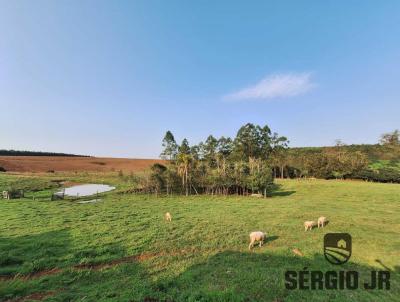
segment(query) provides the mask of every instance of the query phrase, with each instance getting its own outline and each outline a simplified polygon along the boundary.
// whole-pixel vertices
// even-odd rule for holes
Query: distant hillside
[[[139,172],[149,168],[156,163],[166,163],[162,160],[152,159],[137,159],[115,158],[81,157],[77,156],[0,156],[0,172],[4,172],[8,171],[13,172],[53,172],[68,171],[72,172],[81,171],[106,172],[114,172],[123,171],[124,173]]]
[[[297,177],[301,175],[311,176],[319,178],[344,178],[361,179],[382,182],[393,182],[400,183],[400,144],[386,145],[375,144],[373,145],[343,145],[327,147],[305,147],[289,148],[285,156],[282,156],[276,163],[275,169],[277,177]]]
[[[326,147],[302,147],[290,148],[291,151],[292,149],[295,155],[300,153],[305,154],[310,153],[308,154],[319,153],[328,149],[340,149],[353,152],[359,151],[366,155],[370,163],[384,160],[385,161],[400,161],[400,148],[397,146],[391,146],[376,144],[364,144],[358,145],[353,144],[353,145],[336,146]]]
[[[70,157],[90,157],[86,155],[81,155],[62,153],[48,152],[32,151],[28,151],[10,150],[0,150],[0,156],[51,156]]]

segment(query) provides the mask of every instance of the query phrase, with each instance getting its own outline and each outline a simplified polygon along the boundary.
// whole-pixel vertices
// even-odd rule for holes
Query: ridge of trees
[[[57,157],[55,156],[64,157],[89,157],[91,156],[84,155],[80,155],[63,153],[49,152],[35,151],[15,150],[7,150],[4,149],[0,150],[0,156],[52,156]]]
[[[345,145],[339,140],[335,146],[329,147],[314,147],[290,148],[281,153],[279,157],[272,158],[273,162],[274,176],[282,178],[312,177],[328,179],[335,178],[344,178],[361,179],[382,182],[396,182],[400,183],[400,148],[399,131],[397,130],[390,133],[383,134],[379,144],[369,145]],[[381,161],[386,162],[386,165],[379,165],[376,169],[372,164]]]
[[[373,181],[390,182],[400,182],[400,170],[392,167],[381,167],[377,169],[371,169],[370,163],[379,159],[387,159],[395,162],[400,161],[399,131],[383,134],[379,144],[373,145],[346,145],[338,140],[336,146],[324,147],[288,148],[289,142],[287,138],[271,132],[269,126],[261,126],[248,123],[240,128],[234,139],[223,136],[219,138],[209,135],[206,140],[195,145],[190,145],[185,137],[179,145],[171,131],[167,131],[162,142],[163,150],[160,156],[167,161],[167,165],[157,164],[152,166],[150,176],[141,180],[141,187],[144,191],[169,194],[174,193],[189,195],[194,194],[236,194],[240,195],[257,194],[268,196],[274,188],[274,178],[303,178],[312,177],[328,179],[356,178]]]

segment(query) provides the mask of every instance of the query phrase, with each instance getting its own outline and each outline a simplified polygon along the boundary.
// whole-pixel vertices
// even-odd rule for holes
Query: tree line
[[[382,135],[379,144],[369,145],[347,145],[338,140],[335,146],[327,147],[292,148],[286,149],[276,156],[271,158],[275,177],[284,178],[313,177],[327,179],[360,179],[381,182],[400,182],[400,134],[398,130]]]
[[[191,145],[185,137],[179,145],[171,131],[167,131],[162,142],[163,150],[160,156],[166,164],[156,164],[151,167],[150,174],[145,177],[138,179],[140,190],[157,194],[217,194],[221,195],[236,194],[240,195],[257,194],[268,196],[274,189],[274,178],[306,178],[311,177],[329,179],[337,179],[356,178],[375,181],[390,182],[400,182],[400,170],[386,168],[382,170],[374,170],[370,168],[371,159],[368,150],[374,150],[376,156],[377,150],[385,154],[391,154],[395,161],[399,159],[400,149],[399,134],[397,130],[392,133],[384,134],[378,146],[369,145],[348,146],[339,141],[335,146],[318,148],[288,148],[289,142],[287,138],[272,132],[267,125],[261,126],[248,123],[240,128],[234,138],[223,136],[219,138],[209,135],[204,142]]]
[[[35,151],[15,150],[9,150],[1,149],[0,152],[0,156],[42,156],[61,157],[88,157],[90,156],[82,155],[71,154],[65,153],[49,152]]]

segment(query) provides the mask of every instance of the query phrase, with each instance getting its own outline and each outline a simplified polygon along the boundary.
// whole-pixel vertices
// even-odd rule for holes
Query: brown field
[[[40,156],[0,156],[0,167],[4,167],[7,171],[18,172],[25,172],[74,171],[85,171],[102,172],[117,171],[121,170],[125,172],[133,172],[145,170],[155,163],[162,163],[162,160],[152,159],[138,159],[116,158],[84,157],[62,157]]]

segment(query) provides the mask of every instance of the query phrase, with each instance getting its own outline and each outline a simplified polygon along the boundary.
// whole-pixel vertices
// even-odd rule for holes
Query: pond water
[[[86,184],[82,185],[78,185],[70,187],[63,189],[63,191],[58,192],[58,194],[62,194],[65,189],[65,195],[68,196],[78,196],[80,197],[85,196],[89,196],[97,193],[101,193],[113,190],[115,187],[109,185],[99,184]]]

